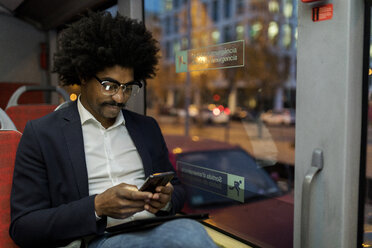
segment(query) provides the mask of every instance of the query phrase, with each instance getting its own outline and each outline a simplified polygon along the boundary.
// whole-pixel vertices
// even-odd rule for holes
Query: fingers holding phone
[[[156,192],[156,188],[159,186],[164,186],[168,184],[173,178],[175,173],[172,171],[167,171],[169,172],[165,172],[157,173],[153,174],[146,178],[145,182],[144,183],[139,190],[142,191],[146,191],[154,193]]]
[[[146,200],[145,209],[146,210],[154,214],[165,207],[171,201],[171,197],[174,190],[173,186],[170,182],[163,186],[157,186],[156,188],[156,192],[155,192],[150,200]]]
[[[167,172],[157,173],[149,176],[139,190],[136,186],[123,183],[108,189],[95,197],[95,211],[98,216],[106,215],[115,218],[125,218],[137,212],[139,212],[145,209],[152,213],[156,213],[170,201],[173,190],[173,186],[169,183],[174,176],[175,172]]]
[[[123,183],[108,189],[95,197],[95,210],[97,215],[101,217],[103,215],[108,216],[115,218],[125,218],[137,212],[144,210],[146,201],[151,200],[153,196],[153,194],[149,192],[144,192],[138,191],[136,186]]]

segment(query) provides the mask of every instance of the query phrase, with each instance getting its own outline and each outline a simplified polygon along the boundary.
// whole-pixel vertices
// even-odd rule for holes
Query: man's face
[[[112,95],[105,95],[102,91],[102,86],[96,78],[91,79],[86,81],[82,81],[81,88],[81,102],[86,109],[101,123],[103,127],[107,128],[112,125],[123,107],[124,107],[129,98],[128,94],[124,94],[121,87],[116,94]],[[102,80],[112,80],[120,82],[122,85],[133,80],[133,69],[119,66],[114,66],[106,69],[96,74],[97,77]]]

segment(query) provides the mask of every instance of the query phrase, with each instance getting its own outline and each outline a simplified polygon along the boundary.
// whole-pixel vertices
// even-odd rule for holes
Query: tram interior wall
[[[0,13],[0,83],[8,82],[24,83],[45,84],[46,80],[45,71],[41,68],[40,63],[41,43],[47,43],[47,37],[46,33],[23,21],[5,13]]]

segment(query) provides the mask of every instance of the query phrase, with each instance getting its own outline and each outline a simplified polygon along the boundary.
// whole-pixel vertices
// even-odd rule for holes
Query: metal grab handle
[[[307,172],[304,179],[302,187],[302,191],[301,214],[301,248],[305,248],[309,246],[308,241],[309,229],[310,203],[310,199],[311,185],[313,180],[317,173],[323,169],[323,151],[320,149],[315,149],[313,152],[311,166]]]
[[[8,102],[6,109],[13,106],[17,106],[19,97],[25,92],[32,91],[53,91],[57,92],[62,96],[65,101],[69,101],[69,94],[63,89],[56,86],[46,85],[30,85],[26,86],[22,86],[17,89],[12,95]]]

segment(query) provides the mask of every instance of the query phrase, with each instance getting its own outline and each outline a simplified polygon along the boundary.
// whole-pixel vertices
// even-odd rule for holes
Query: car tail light
[[[213,110],[213,114],[216,116],[218,116],[221,112],[222,111],[218,108],[214,108]]]
[[[231,113],[229,108],[226,107],[224,110],[224,112],[226,115],[230,115],[230,113]]]

